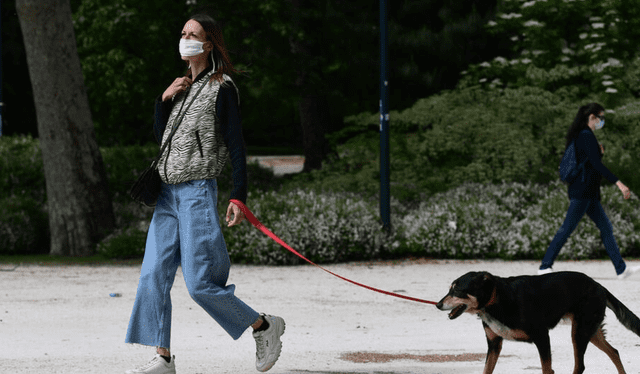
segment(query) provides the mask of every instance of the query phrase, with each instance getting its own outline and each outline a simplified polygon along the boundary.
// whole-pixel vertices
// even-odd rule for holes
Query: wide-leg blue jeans
[[[599,200],[586,200],[572,199],[564,222],[556,234],[547,250],[542,262],[540,269],[550,268],[553,264],[561,249],[577,226],[585,213],[592,219],[600,231],[602,240],[606,250],[615,268],[617,274],[621,274],[626,268],[626,264],[622,258],[617,244],[613,234],[613,227],[604,210]]]
[[[136,297],[126,336],[126,342],[170,349],[171,319],[172,307],[170,293],[178,266],[181,266],[189,295],[234,339],[238,339],[249,326],[258,320],[259,314],[234,295],[235,286],[226,284],[229,274],[230,262],[226,246],[221,231],[217,208],[217,185],[215,180],[197,180],[174,185],[162,184],[161,192],[150,224]]]

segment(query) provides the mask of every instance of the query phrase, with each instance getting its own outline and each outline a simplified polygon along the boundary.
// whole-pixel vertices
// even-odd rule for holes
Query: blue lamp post
[[[2,60],[0,57],[0,136],[2,136],[2,132],[3,128],[2,129],[3,121],[3,106],[4,106],[2,94],[2,82],[3,84],[2,77]],[[0,50],[2,50],[2,38],[0,33]],[[0,30],[2,29],[1,20],[1,8],[0,11]]]
[[[388,56],[387,45],[387,0],[380,0],[380,213],[383,225],[386,230],[389,230],[391,226],[390,215],[390,169],[389,165],[390,161],[389,148],[389,120],[388,97],[387,60]]]

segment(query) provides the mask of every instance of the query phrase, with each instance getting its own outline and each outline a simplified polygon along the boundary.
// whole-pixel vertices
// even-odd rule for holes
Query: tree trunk
[[[115,227],[115,220],[108,190],[106,174],[96,140],[74,34],[69,0],[16,0],[16,7],[23,35],[37,116],[39,136],[44,165],[51,240],[51,255],[86,256],[94,253],[96,243]]]
[[[305,157],[304,172],[321,168],[323,159],[326,153],[326,147],[325,134],[329,119],[327,99],[322,96],[302,93],[302,96],[298,105],[299,109],[303,138],[303,145]]]
[[[300,117],[303,139],[303,148],[305,157],[304,172],[320,168],[327,149],[325,135],[330,119],[328,102],[321,81],[318,77],[322,75],[320,71],[313,71],[314,67],[319,65],[318,61],[320,57],[314,54],[323,49],[313,45],[315,39],[307,37],[304,41],[296,36],[302,33],[305,26],[303,11],[309,11],[310,2],[303,0],[289,0],[291,6],[292,28],[292,34],[289,41],[296,65],[296,77],[295,84],[300,96],[298,107]],[[311,33],[320,31],[314,30]]]

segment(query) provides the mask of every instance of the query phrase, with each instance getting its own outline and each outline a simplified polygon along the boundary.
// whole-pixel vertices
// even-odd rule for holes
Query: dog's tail
[[[620,301],[607,290],[607,307],[611,309],[615,314],[618,320],[628,329],[633,332],[640,337],[640,319]]]

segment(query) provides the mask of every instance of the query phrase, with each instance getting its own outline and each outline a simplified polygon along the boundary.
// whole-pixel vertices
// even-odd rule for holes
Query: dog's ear
[[[492,274],[487,272],[483,272],[483,276],[482,280],[483,286],[489,287],[493,288],[495,284],[495,278]]]
[[[480,294],[478,298],[478,303],[480,307],[484,307],[490,300],[496,285],[495,282],[495,277],[491,274],[487,272],[482,272],[482,281],[481,288],[482,292]]]

